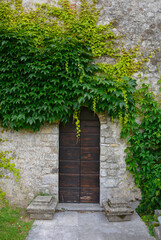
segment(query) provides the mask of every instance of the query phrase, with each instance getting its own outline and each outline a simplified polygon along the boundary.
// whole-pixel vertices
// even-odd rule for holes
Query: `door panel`
[[[99,122],[95,121],[83,121],[82,119],[81,124],[81,132],[86,133],[95,134],[99,134]]]
[[[79,203],[80,199],[80,192],[79,188],[72,188],[68,187],[64,188],[65,187],[59,187],[59,202],[63,203],[67,202],[66,203],[68,202]]]
[[[90,111],[87,108],[83,108],[80,115],[80,121],[81,135],[79,139],[76,138],[76,127],[71,120],[67,125],[60,124],[59,151],[59,202],[74,202],[95,203],[99,202],[99,166],[100,146],[99,148],[100,140],[100,126],[98,117],[94,113]]]
[[[75,187],[79,188],[79,174],[60,174],[60,186],[63,187]]]
[[[88,147],[86,146],[91,147],[97,147],[99,144],[98,134],[96,135],[92,135],[88,134],[88,135],[82,132],[81,135],[81,146],[84,147]]]
[[[81,161],[81,174],[99,174],[99,162],[95,162],[91,161],[93,162]]]
[[[98,188],[99,186],[99,180],[98,182],[99,178],[99,175],[93,174],[94,175],[90,174],[81,174],[81,182],[80,187],[91,188]]]
[[[69,174],[69,173],[74,174],[79,174],[80,170],[80,162],[76,161],[71,161],[67,160],[69,161],[60,161],[59,167],[60,169],[60,173]]]
[[[76,147],[80,146],[80,139],[77,139],[76,134],[77,133],[62,133],[59,138],[59,140],[60,146],[71,147]]]
[[[98,161],[99,163],[99,159],[100,151],[99,147],[88,147],[88,148],[81,146],[81,154],[80,152],[81,156],[81,160],[84,161],[82,160],[89,161]]]
[[[59,154],[59,160],[62,161],[62,160],[65,161],[73,160],[76,161],[80,161],[80,147],[73,147],[75,148],[71,147],[73,148],[69,147],[64,147],[60,146],[61,150]]]
[[[80,202],[87,203],[98,203],[99,201],[99,188],[93,188],[95,189],[91,188],[86,188],[82,187],[81,189],[80,196]]]

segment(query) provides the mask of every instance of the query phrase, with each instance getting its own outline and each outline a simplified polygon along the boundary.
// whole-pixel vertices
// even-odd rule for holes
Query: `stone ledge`
[[[99,204],[95,203],[59,203],[57,206],[56,211],[70,211],[85,212],[103,212],[104,210]]]

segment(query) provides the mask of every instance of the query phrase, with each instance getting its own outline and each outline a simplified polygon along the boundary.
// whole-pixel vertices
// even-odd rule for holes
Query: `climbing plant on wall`
[[[71,9],[70,4],[68,0],[61,0],[56,6],[47,4],[37,5],[36,9],[28,11],[24,10],[20,1],[12,2],[0,2],[0,96],[0,116],[2,127],[12,128],[16,130],[25,129],[39,130],[41,125],[48,121],[49,123],[62,121],[67,122],[73,113],[76,122],[79,136],[79,127],[78,112],[83,105],[96,112],[106,111],[113,118],[118,118],[120,123],[123,127],[122,132],[123,137],[128,137],[129,146],[127,150],[127,160],[128,169],[133,173],[136,182],[142,190],[143,198],[143,205],[148,202],[150,210],[160,205],[159,198],[161,183],[155,179],[160,179],[158,163],[160,160],[159,150],[153,149],[152,143],[148,143],[149,148],[145,147],[146,157],[152,152],[155,156],[153,162],[151,162],[142,157],[143,151],[135,148],[138,144],[144,143],[142,139],[144,131],[150,131],[150,140],[155,138],[154,142],[159,145],[161,140],[159,134],[153,134],[154,128],[150,127],[155,125],[149,120],[152,119],[156,123],[155,127],[159,130],[160,111],[152,95],[148,92],[149,90],[144,86],[138,90],[136,81],[131,78],[132,74],[140,70],[143,64],[147,60],[139,50],[139,46],[136,46],[132,49],[126,50],[123,46],[119,45],[120,37],[114,34],[112,30],[112,23],[104,25],[97,24],[99,16],[99,11],[96,7],[96,3],[89,3],[85,0],[81,0],[81,3],[78,9]],[[96,59],[100,58],[102,55],[112,59],[112,64],[106,63],[97,63]],[[151,171],[157,173],[151,183],[149,192],[147,187]],[[137,124],[135,120],[138,116],[142,116],[141,123]],[[145,176],[148,173],[144,170],[148,168],[149,174],[147,178]],[[147,198],[147,202],[145,200],[146,194],[149,194]],[[145,177],[143,182],[141,176]],[[149,97],[147,102],[147,92]],[[152,170],[152,165],[156,166]],[[158,117],[155,118],[154,112]],[[150,201],[152,197],[154,201]]]
[[[137,92],[137,108],[130,114],[130,118],[127,124],[123,126],[121,136],[126,138],[128,135],[128,146],[126,150],[127,154],[126,161],[128,170],[132,173],[135,178],[135,182],[142,192],[142,200],[138,208],[139,212],[147,213],[153,212],[154,209],[160,209],[161,205],[161,146],[161,110],[158,103],[155,99],[154,95],[149,89],[148,85],[143,84],[141,88]],[[140,120],[138,123],[138,118]]]
[[[12,163],[12,160],[15,158],[11,156],[11,152],[7,151],[0,151],[0,179],[3,178],[8,178],[8,172],[11,172],[15,177],[17,182],[19,182],[20,177],[20,173],[18,169],[16,167],[14,163]],[[6,192],[2,191],[1,186],[0,184],[0,202],[3,201],[4,201],[5,193]],[[5,141],[4,139],[0,138],[0,144]],[[6,202],[8,201],[6,200],[5,200]]]
[[[75,110],[79,110],[82,105],[86,105],[92,109],[93,105],[92,103],[95,96],[99,97],[97,102],[95,111],[99,112],[107,110],[110,116],[117,117],[121,114],[124,118],[127,113],[127,108],[133,108],[134,100],[132,95],[135,90],[136,81],[129,78],[123,78],[120,83],[114,79],[109,79],[104,75],[94,74],[100,69],[94,64],[90,47],[86,44],[79,40],[69,38],[43,39],[46,46],[43,50],[30,45],[30,39],[24,39],[10,33],[1,31],[0,38],[2,44],[0,48],[1,58],[0,62],[2,64],[0,81],[1,85],[0,100],[1,98],[1,118],[3,127],[9,127],[18,130],[22,128],[38,130],[44,122],[52,122],[67,121]],[[126,100],[123,92],[124,90],[126,93]]]
[[[71,9],[69,1],[64,0],[59,2],[59,6],[43,4],[37,6],[36,10],[25,11],[19,1],[16,1],[15,8],[11,7],[12,1],[7,3],[3,2],[0,3],[1,37],[2,44],[0,50],[1,54],[2,72],[1,76],[3,88],[1,93],[2,115],[2,125],[8,128],[8,126],[17,130],[21,128],[30,128],[37,130],[46,121],[52,122],[61,120],[67,121],[72,113],[80,108],[81,105],[87,105],[95,111],[108,111],[109,115],[113,117],[119,117],[120,123],[126,122],[128,117],[128,108],[135,104],[132,95],[135,90],[136,82],[130,78],[132,74],[139,69],[142,64],[140,57],[137,61],[135,56],[139,55],[137,48],[127,51],[123,48],[117,47],[116,40],[120,38],[111,31],[112,23],[104,25],[97,25],[99,14],[94,2],[90,4],[86,1],[82,0],[79,9]],[[115,60],[115,64],[98,64],[94,63],[93,59],[105,55]],[[28,88],[28,84],[32,84],[32,88]],[[6,57],[7,51],[7,61],[3,62]],[[15,74],[10,74],[13,70]],[[17,98],[15,101],[13,95]],[[5,81],[6,77],[9,81]],[[39,97],[39,105],[37,103]]]

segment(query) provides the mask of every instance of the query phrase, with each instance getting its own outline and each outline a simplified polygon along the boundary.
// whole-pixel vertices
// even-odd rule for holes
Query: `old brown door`
[[[100,146],[99,148],[100,140],[100,126],[98,117],[94,113],[90,111],[86,108],[83,108],[80,115],[81,133],[80,139],[76,139],[76,128],[74,123],[73,125],[72,119],[67,125],[60,124],[59,150],[59,201],[62,202],[95,203],[99,203],[99,166]]]

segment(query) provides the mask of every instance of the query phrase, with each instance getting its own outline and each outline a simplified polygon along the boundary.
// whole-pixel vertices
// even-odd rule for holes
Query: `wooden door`
[[[81,135],[79,139],[76,138],[76,129],[75,124],[73,124],[72,120],[64,126],[63,124],[60,124],[59,150],[59,201],[62,202],[95,203],[99,203],[99,166],[100,146],[99,148],[100,140],[100,126],[98,117],[92,112],[87,109],[88,108],[83,108],[80,115]]]

